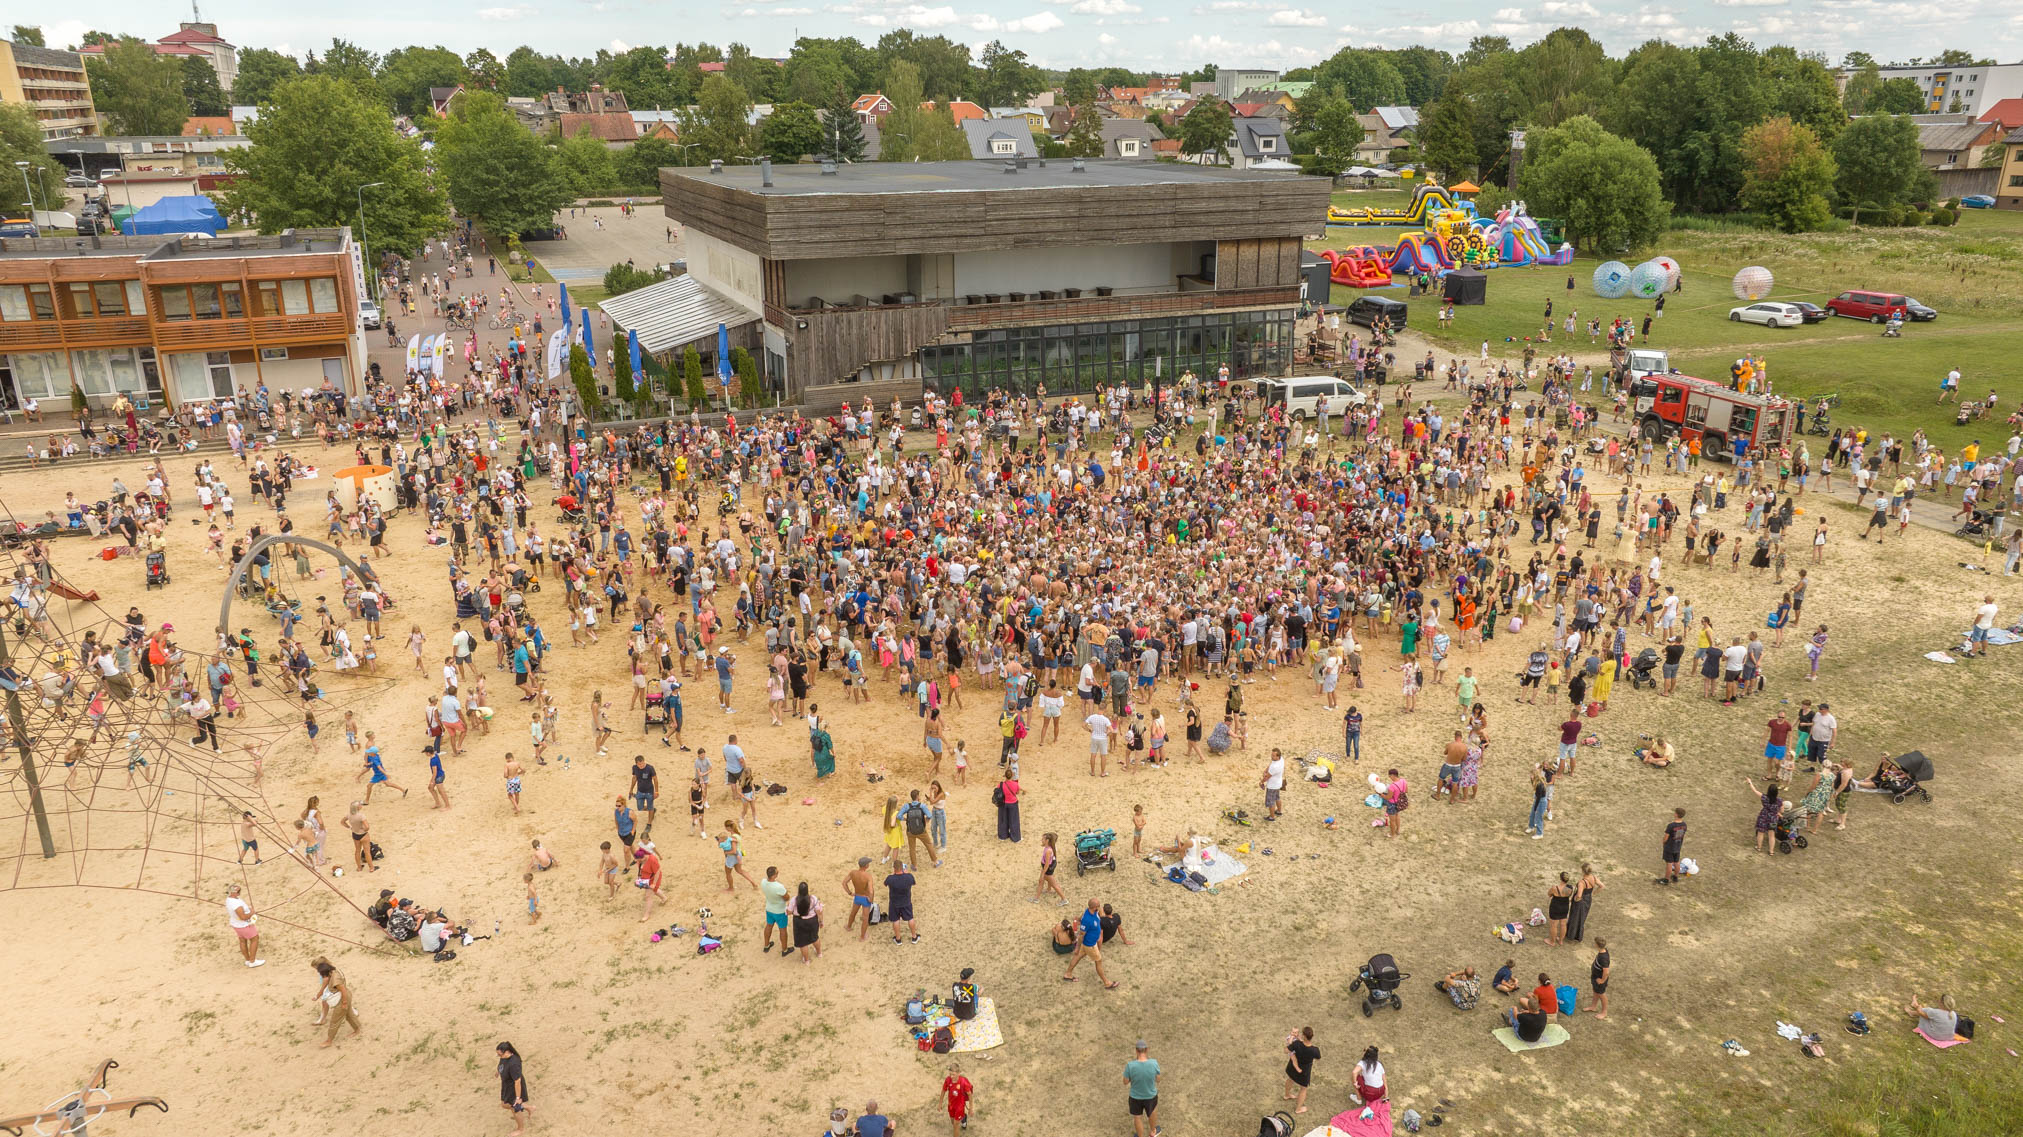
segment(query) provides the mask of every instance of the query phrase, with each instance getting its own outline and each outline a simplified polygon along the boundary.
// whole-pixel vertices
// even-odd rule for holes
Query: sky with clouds
[[[1991,54],[2004,63],[2023,58],[2023,5],[2009,0],[1956,0],[1942,5],[1891,0],[1700,0],[1642,3],[1625,0],[1553,0],[1503,7],[1452,0],[1348,5],[1339,0],[1025,0],[991,4],[960,0],[730,0],[720,3],[646,3],[635,0],[543,0],[415,7],[403,0],[362,0],[316,7],[213,0],[202,11],[234,45],[301,53],[343,36],[378,52],[407,44],[442,44],[463,53],[484,45],[502,57],[520,43],[571,57],[643,43],[744,42],[760,55],[786,55],[796,35],[858,37],[867,43],[900,26],[978,46],[998,38],[1047,67],[1120,65],[1143,70],[1182,70],[1202,65],[1288,67],[1316,62],[1343,46],[1427,46],[1459,52],[1474,35],[1505,35],[1521,46],[1561,24],[1583,27],[1617,54],[1653,37],[1689,44],[1733,29],[1762,45],[1783,42],[1837,59],[1850,50],[1865,50],[1886,61],[1961,47]],[[179,10],[148,0],[100,0],[90,20],[45,19],[46,38],[54,47],[74,44],[88,27],[153,39],[175,30]]]

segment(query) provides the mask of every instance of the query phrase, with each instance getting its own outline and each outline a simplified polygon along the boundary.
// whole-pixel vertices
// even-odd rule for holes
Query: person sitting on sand
[[[1156,847],[1156,852],[1162,855],[1171,856],[1182,856],[1192,849],[1197,837],[1196,831],[1189,829],[1184,835],[1176,834],[1173,844]]]
[[[1652,746],[1637,749],[1635,753],[1638,759],[1645,764],[1661,768],[1669,766],[1674,760],[1675,754],[1673,747],[1664,736],[1656,736],[1652,741]]]
[[[1079,941],[1078,933],[1070,920],[1063,918],[1051,933],[1051,941],[1054,953],[1058,955],[1068,955],[1073,953]]]
[[[1457,1009],[1474,1010],[1479,998],[1479,982],[1475,969],[1470,966],[1450,973],[1435,983],[1436,990],[1446,993]]]
[[[1511,994],[1517,992],[1519,984],[1514,975],[1514,959],[1507,959],[1494,975],[1493,980],[1493,987],[1498,993]]]

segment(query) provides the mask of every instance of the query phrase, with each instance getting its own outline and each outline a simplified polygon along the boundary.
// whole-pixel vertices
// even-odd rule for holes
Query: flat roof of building
[[[1085,160],[1083,169],[1075,170],[1071,159],[1028,160],[1025,166],[1006,173],[1004,161],[989,159],[915,163],[852,163],[839,165],[834,174],[824,174],[819,163],[773,164],[771,186],[763,186],[760,168],[753,165],[726,166],[714,174],[706,167],[671,167],[667,173],[705,183],[766,196],[846,195],[992,191],[1081,187],[1125,187],[1284,182],[1288,175],[1182,163],[1117,160]]]
[[[149,261],[268,257],[345,252],[345,229],[320,228],[288,231],[278,235],[228,234],[210,238],[182,238],[171,235],[110,233],[92,237],[0,238],[0,259],[56,259],[80,257],[121,257],[145,259]]]

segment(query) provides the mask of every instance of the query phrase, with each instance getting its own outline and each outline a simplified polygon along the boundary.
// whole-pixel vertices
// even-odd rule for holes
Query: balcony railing
[[[82,348],[148,342],[149,322],[145,316],[75,318],[0,323],[0,347],[21,350],[36,348],[54,349],[63,347]]]

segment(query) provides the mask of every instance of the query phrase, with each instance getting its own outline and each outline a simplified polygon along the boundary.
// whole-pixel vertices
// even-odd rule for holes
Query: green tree
[[[1834,76],[1820,59],[1801,54],[1789,46],[1777,45],[1762,52],[1762,70],[1767,83],[1770,113],[1787,115],[1795,123],[1808,127],[1822,143],[1830,145],[1847,121]]]
[[[1376,106],[1400,105],[1406,101],[1406,82],[1385,52],[1345,47],[1314,68],[1315,84],[1347,100],[1357,112],[1366,112]]]
[[[756,408],[762,403],[764,394],[762,382],[756,362],[748,350],[741,346],[733,346],[730,352],[730,361],[733,372],[737,376],[740,402],[747,407]]]
[[[1884,79],[1876,88],[1865,109],[1865,113],[1873,115],[1902,115],[1926,113],[1928,100],[1923,90],[1916,81],[1907,77]]]
[[[642,46],[633,48],[612,60],[603,77],[604,87],[624,93],[630,106],[636,108],[674,108],[686,103],[693,92],[696,73],[693,68],[679,75],[666,64],[664,48]]]
[[[120,135],[179,135],[190,110],[184,92],[185,73],[178,57],[157,55],[151,45],[131,35],[108,45],[102,57],[86,57],[92,97],[99,115],[108,122],[108,133]]]
[[[1994,66],[1996,61],[1992,58],[1978,56],[1971,52],[1961,49],[1947,49],[1936,56],[1926,60],[1924,65],[1935,67],[1957,67]]]
[[[1314,153],[1328,166],[1331,175],[1339,173],[1353,162],[1356,151],[1363,141],[1365,133],[1353,107],[1345,98],[1331,98],[1315,111],[1311,135]]]
[[[1450,184],[1475,176],[1476,156],[1474,133],[1474,109],[1467,96],[1449,92],[1422,107],[1417,137],[1424,161]]]
[[[1908,116],[1867,115],[1852,120],[1836,140],[1832,151],[1838,166],[1837,186],[1842,201],[1853,208],[1853,218],[1858,224],[1862,208],[1888,208],[1908,201],[1931,177],[1922,165],[1917,126]]]
[[[298,77],[303,73],[299,62],[293,57],[266,48],[249,48],[240,52],[238,58],[239,67],[232,92],[232,100],[241,105],[256,105],[268,101],[274,89],[282,83]]]
[[[322,58],[318,60],[312,52],[305,59],[303,70],[308,73],[327,74],[357,87],[375,101],[391,105],[380,85],[377,76],[380,66],[379,55],[347,40],[334,38]]]
[[[503,93],[511,97],[532,98],[551,92],[558,86],[567,86],[566,67],[559,58],[542,55],[529,46],[523,45],[512,50],[504,61]]]
[[[613,390],[615,399],[629,407],[637,404],[638,396],[635,386],[629,350],[624,339],[618,339],[614,344],[614,375]]]
[[[771,60],[755,56],[746,45],[733,42],[726,53],[724,74],[728,79],[742,87],[755,102],[772,102],[780,80],[780,66]]]
[[[1710,212],[1731,209],[1740,195],[1744,165],[1740,149],[1741,133],[1766,117],[1770,105],[1761,60],[1753,45],[1733,33],[1710,39],[1695,52],[1700,66],[1693,123],[1683,142],[1684,173],[1671,198],[1677,203]]]
[[[864,159],[867,147],[861,124],[853,108],[854,98],[845,87],[837,86],[822,106],[821,116],[824,135],[822,152],[835,160],[845,162],[858,162]]]
[[[838,85],[847,90],[852,98],[871,92],[887,68],[873,51],[854,38],[833,39],[802,37],[795,42],[782,73],[779,92],[785,99],[825,106]]]
[[[564,140],[556,149],[555,156],[558,169],[576,195],[613,192],[619,188],[614,154],[586,123],[574,136]]]
[[[683,349],[681,372],[683,376],[686,395],[691,407],[700,407],[708,402],[709,396],[704,381],[701,359],[695,347],[691,345]]]
[[[202,56],[180,56],[183,95],[191,116],[214,117],[228,115],[229,107],[225,94],[219,84],[217,73],[208,57]]]
[[[1064,155],[1071,158],[1098,158],[1103,156],[1104,146],[1101,129],[1101,115],[1093,102],[1074,109],[1071,127],[1063,141]]]
[[[428,176],[419,143],[398,133],[385,109],[353,86],[325,74],[300,78],[277,86],[245,129],[249,145],[224,152],[225,168],[236,176],[222,192],[221,207],[228,213],[249,215],[264,234],[294,227],[359,226],[359,189],[371,182],[387,183],[365,190],[362,236],[371,250],[411,253],[448,223],[444,197]]]
[[[615,297],[655,283],[661,278],[655,273],[639,269],[628,263],[611,264],[603,278],[603,284],[607,297]]]
[[[1612,131],[1634,141],[1656,157],[1667,198],[1678,202],[1691,193],[1697,152],[1687,146],[1699,118],[1700,58],[1695,50],[1654,39],[1629,52],[1622,63],[1621,80],[1602,112],[1601,121]]]
[[[1596,40],[1578,28],[1560,27],[1518,53],[1516,72],[1519,114],[1530,127],[1550,127],[1578,115],[1594,115],[1615,88],[1619,66]]]
[[[815,108],[807,104],[790,101],[777,104],[760,126],[761,150],[778,162],[793,163],[805,156],[822,150],[824,145],[824,130]]]
[[[1216,98],[1203,98],[1179,122],[1179,132],[1182,152],[1190,155],[1209,156],[1210,163],[1218,163],[1225,160],[1225,149],[1233,134],[1233,119],[1228,105]]]
[[[1750,128],[1740,140],[1745,171],[1740,200],[1743,207],[1769,219],[1785,232],[1806,232],[1824,228],[1832,216],[1827,195],[1832,192],[1837,171],[1833,157],[1810,128],[1780,114]]]
[[[684,144],[692,144],[699,161],[720,160],[729,162],[752,152],[752,132],[747,118],[752,105],[744,90],[720,74],[711,74],[703,80],[696,105],[681,111],[679,134]]]
[[[1096,98],[1096,84],[1093,72],[1083,68],[1071,69],[1062,79],[1062,96],[1067,106],[1078,107],[1093,104]]]
[[[1387,56],[1405,83],[1404,99],[1406,105],[1423,107],[1441,94],[1454,67],[1454,60],[1448,53],[1422,46],[1415,45],[1387,52]]]
[[[13,25],[11,38],[14,43],[38,47],[46,47],[43,30],[40,26],[18,24]]]
[[[880,160],[890,162],[959,160],[971,157],[966,137],[955,125],[948,111],[939,106],[923,107],[918,70],[906,60],[895,60],[891,66],[886,94],[894,106],[882,127]]]
[[[412,118],[428,113],[432,107],[430,92],[432,88],[452,88],[464,84],[468,76],[462,57],[446,48],[410,46],[388,53],[378,74],[378,82],[383,93],[389,97],[395,110]]]
[[[568,367],[572,384],[578,395],[583,414],[595,421],[602,406],[602,401],[598,392],[593,362],[586,351],[580,343],[574,343],[569,346]]]
[[[36,207],[45,208],[63,199],[65,172],[60,164],[47,153],[39,122],[25,103],[5,103],[0,105],[0,169],[14,170],[17,162],[29,162],[27,183],[32,189]],[[17,202],[24,211],[29,207],[27,201],[13,196],[12,186],[23,185],[23,179],[18,176],[0,180],[0,203],[6,203],[11,214]]]
[[[575,196],[552,151],[524,129],[495,92],[466,92],[437,132],[436,159],[450,198],[458,210],[498,236],[509,236],[552,225],[555,212]]]
[[[893,61],[903,59],[918,68],[926,97],[941,102],[977,95],[976,78],[969,47],[940,35],[924,36],[905,28],[898,28],[881,36],[874,48],[881,77],[887,73]]]
[[[1008,48],[996,39],[983,48],[977,59],[981,70],[976,79],[976,98],[986,106],[1018,106],[1042,88],[1044,81],[1041,71],[1029,62],[1025,52]],[[891,73],[888,69],[888,87]]]
[[[620,186],[628,190],[654,193],[658,192],[659,168],[683,165],[686,153],[668,140],[655,137],[641,139],[615,155],[615,170]]]
[[[496,90],[503,84],[506,74],[505,65],[487,48],[481,47],[467,54],[463,62],[469,84],[489,90]]]
[[[1879,65],[1865,53],[1853,52],[1844,61],[1844,66],[1850,72],[1842,90],[1842,108],[1848,116],[1858,116],[1869,112],[1869,108],[1882,82]]]
[[[1557,126],[1532,133],[1528,139],[1528,155],[1519,173],[1518,196],[1528,201],[1537,215],[1565,218],[1569,239],[1578,247],[1599,254],[1612,254],[1621,248],[1638,248],[1654,242],[1666,228],[1670,207],[1662,197],[1658,169],[1651,155],[1633,142],[1607,132],[1591,117],[1577,116]]]

